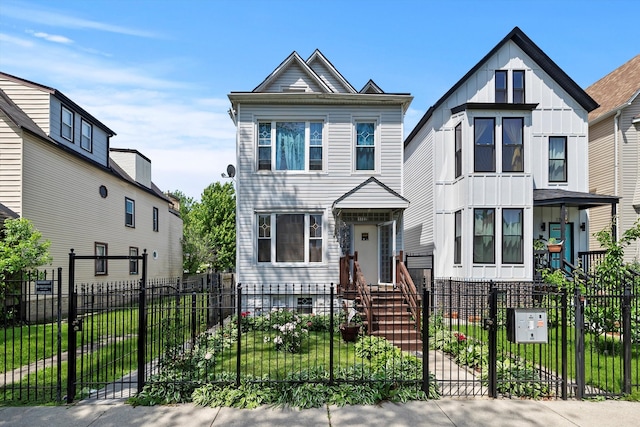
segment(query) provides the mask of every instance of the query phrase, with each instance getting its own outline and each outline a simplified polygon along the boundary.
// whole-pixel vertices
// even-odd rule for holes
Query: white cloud
[[[52,42],[66,44],[72,44],[73,42],[72,40],[66,37],[59,35],[52,35],[47,33],[41,32],[29,32],[34,35],[33,36],[47,40]]]
[[[21,48],[28,48],[33,46],[35,44],[31,41],[19,37],[11,36],[0,32],[0,43],[6,43],[10,45],[14,45]],[[8,58],[3,58],[3,62]],[[5,46],[6,48],[10,46]]]
[[[10,3],[3,5],[1,14],[13,19],[51,26],[74,29],[89,29],[146,38],[159,38],[160,34],[140,29],[130,28],[114,25],[93,20],[74,17],[67,14],[59,13],[45,10],[27,7]]]

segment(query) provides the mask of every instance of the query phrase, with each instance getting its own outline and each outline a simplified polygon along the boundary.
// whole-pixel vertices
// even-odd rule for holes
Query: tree
[[[235,266],[236,245],[235,222],[236,208],[234,187],[230,181],[224,184],[216,182],[211,184],[202,192],[202,201],[193,208],[194,219],[197,224],[197,229],[202,233],[203,239],[211,248],[207,261],[214,270],[221,271],[231,269]]]
[[[8,219],[4,221],[4,230],[0,231],[0,289],[4,289],[6,280],[12,279],[21,273],[25,271],[51,262],[51,257],[49,253],[50,242],[47,240],[41,241],[42,235],[27,218],[18,218],[16,219]]]
[[[183,220],[183,268],[186,273],[193,274],[209,268],[219,271],[231,269],[235,266],[235,191],[232,183],[221,184],[217,182],[208,186],[202,193],[202,202],[197,202],[178,190],[172,193],[180,202],[180,213]]]

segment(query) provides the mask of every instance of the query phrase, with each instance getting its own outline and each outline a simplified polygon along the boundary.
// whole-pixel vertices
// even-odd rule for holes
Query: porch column
[[[560,268],[564,268],[564,262],[566,259],[565,249],[566,247],[566,221],[567,211],[566,206],[563,202],[561,205],[560,229],[560,239],[563,243],[562,244],[560,260]]]

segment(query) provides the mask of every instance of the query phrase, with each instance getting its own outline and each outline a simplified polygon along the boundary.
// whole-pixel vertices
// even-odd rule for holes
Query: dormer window
[[[81,147],[87,151],[92,152],[92,125],[84,120],[81,120]]]
[[[63,106],[61,113],[61,128],[60,132],[62,137],[72,142],[73,142],[73,112]]]
[[[495,103],[508,103],[507,96],[507,70],[495,70]]]

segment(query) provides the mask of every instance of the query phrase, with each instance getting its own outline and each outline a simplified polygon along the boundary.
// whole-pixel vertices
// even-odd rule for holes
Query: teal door
[[[565,228],[564,258],[572,264],[574,264],[573,253],[573,223],[565,223]],[[560,223],[550,223],[549,228],[549,238],[556,238],[557,240],[561,240],[561,227]],[[559,268],[561,264],[560,256],[553,256],[551,262],[551,266],[554,268]]]

